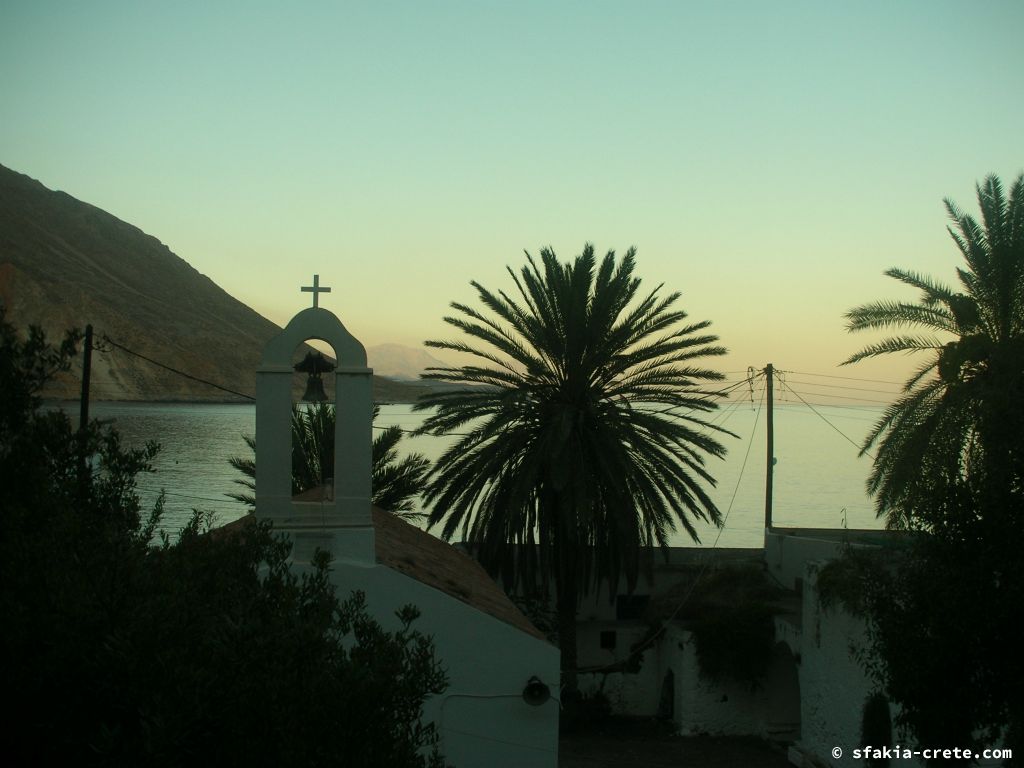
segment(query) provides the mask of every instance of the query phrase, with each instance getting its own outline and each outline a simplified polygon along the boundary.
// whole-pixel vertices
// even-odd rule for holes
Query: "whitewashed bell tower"
[[[319,307],[319,294],[332,290],[319,285],[319,275],[314,275],[313,286],[302,287],[303,292],[313,292],[313,306],[299,312],[266,346],[257,374],[256,399],[256,516],[272,520],[275,530],[289,534],[293,543],[293,560],[307,563],[316,548],[331,552],[335,559],[370,565],[375,563],[374,533],[371,510],[372,388],[364,346],[348,332],[339,319],[329,310]],[[299,345],[313,338],[332,345],[338,364],[334,374],[336,419],[333,484],[325,484],[319,493],[303,494],[303,501],[292,497],[291,483],[292,430],[291,426],[292,358]]]

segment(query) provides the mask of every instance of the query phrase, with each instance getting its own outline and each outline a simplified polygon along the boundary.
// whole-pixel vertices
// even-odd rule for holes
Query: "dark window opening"
[[[616,601],[616,618],[619,620],[638,619],[642,618],[643,614],[649,603],[650,599],[650,595],[618,595]]]
[[[613,630],[608,631],[600,631],[600,647],[603,649],[614,650],[617,645],[617,633]]]

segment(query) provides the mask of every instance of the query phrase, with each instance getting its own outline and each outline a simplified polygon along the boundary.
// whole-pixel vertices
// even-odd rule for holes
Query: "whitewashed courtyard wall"
[[[830,764],[847,766],[867,764],[852,757],[852,751],[861,745],[861,722],[864,703],[873,690],[872,684],[855,656],[867,641],[864,619],[850,615],[839,605],[821,608],[815,579],[824,562],[809,562],[804,572],[803,603],[804,629],[801,653],[802,731],[799,746]],[[843,749],[844,757],[837,761],[831,757],[834,746]]]

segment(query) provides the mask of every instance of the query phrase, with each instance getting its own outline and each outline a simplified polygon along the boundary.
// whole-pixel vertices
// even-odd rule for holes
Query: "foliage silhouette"
[[[403,436],[402,428],[393,425],[380,432],[374,439],[372,445],[372,503],[383,510],[392,512],[407,519],[422,518],[423,513],[415,512],[413,500],[424,490],[426,476],[431,463],[422,454],[412,453],[399,460],[397,448]],[[335,409],[330,403],[317,403],[304,407],[292,406],[292,495],[319,486],[333,473],[334,453]],[[255,508],[255,480],[256,464],[253,458],[231,457],[228,462],[247,477],[234,481],[250,491],[246,493],[227,494],[233,498]],[[243,434],[243,438],[255,455],[256,446],[255,438]],[[379,413],[379,406],[374,406],[373,415],[375,421]]]
[[[430,520],[447,540],[458,534],[473,545],[485,567],[523,589],[555,587],[563,670],[571,691],[576,667],[575,616],[580,595],[602,582],[613,596],[623,577],[630,591],[637,580],[642,552],[666,542],[679,525],[696,540],[695,519],[720,523],[720,513],[703,486],[715,484],[705,465],[705,456],[722,457],[726,450],[710,432],[724,432],[701,417],[717,407],[707,384],[723,379],[721,374],[695,364],[699,358],[725,354],[706,322],[684,323],[687,313],[674,308],[680,294],[640,293],[640,280],[634,276],[635,248],[617,262],[613,251],[598,262],[590,243],[572,263],[561,264],[551,249],[542,249],[539,265],[530,255],[518,275],[509,268],[517,298],[473,283],[484,310],[453,302],[455,314],[444,319],[467,339],[430,342],[426,345],[475,357],[476,362],[457,367],[429,369],[426,378],[478,387],[429,393],[414,406],[417,410],[434,409],[419,431],[437,435],[466,431],[432,468],[425,500],[432,505]]]
[[[1024,673],[1016,628],[1024,593],[1024,407],[1024,174],[1012,184],[1007,197],[998,178],[990,175],[977,189],[982,224],[948,200],[944,203],[954,225],[948,228],[967,265],[958,269],[959,291],[912,272],[892,269],[887,274],[921,291],[918,303],[874,302],[847,312],[850,330],[916,327],[926,332],[893,337],[866,347],[845,362],[898,352],[925,353],[926,358],[865,441],[864,449],[879,446],[868,485],[889,527],[914,529],[901,554],[874,558],[852,553],[823,570],[819,585],[867,617],[870,642],[862,660],[885,696],[899,705],[896,724],[922,743],[992,746],[1001,736],[1016,747],[1024,730]]]
[[[402,609],[396,630],[386,631],[368,615],[361,594],[339,603],[328,575],[328,560],[321,552],[311,570],[299,578],[288,565],[289,545],[273,536],[268,525],[255,522],[237,531],[208,531],[199,512],[174,543],[165,534],[154,543],[162,502],[143,520],[135,485],[136,473],[147,471],[158,448],[125,449],[114,432],[94,422],[79,435],[62,411],[41,409],[37,391],[50,374],[67,369],[76,337],[54,350],[36,328],[22,341],[5,319],[0,305],[0,477],[0,608],[6,624],[0,639],[4,683],[19,695],[2,722],[5,757],[12,764],[132,765],[267,765],[440,766],[435,728],[419,723],[425,697],[442,691],[446,682],[429,639],[414,629],[415,608]],[[91,457],[88,472],[83,475],[83,456]]]
[[[867,485],[889,526],[932,529],[953,523],[935,515],[933,501],[937,486],[951,488],[963,482],[1007,488],[1007,477],[1019,486],[1024,473],[1024,409],[1020,405],[1024,397],[1024,174],[1012,184],[1007,197],[997,176],[989,176],[977,189],[982,225],[947,198],[944,205],[953,224],[948,230],[967,264],[957,269],[959,291],[914,272],[895,268],[885,274],[921,291],[918,302],[879,301],[856,307],[846,314],[849,330],[921,329],[872,343],[846,360],[844,364],[896,353],[924,353],[925,360],[905,384],[902,396],[889,406],[864,443],[862,454],[877,444],[877,455]]]

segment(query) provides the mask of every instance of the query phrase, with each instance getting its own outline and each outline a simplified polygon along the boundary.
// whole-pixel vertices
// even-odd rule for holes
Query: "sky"
[[[896,265],[952,281],[960,258],[945,229],[944,196],[976,213],[975,184],[992,172],[1008,183],[1024,170],[1024,4],[1018,0],[975,2],[496,2],[248,3],[64,2],[5,0],[0,5],[0,162],[146,230],[241,301],[282,326],[310,300],[298,290],[316,274],[333,292],[322,300],[366,346],[457,337],[442,321],[451,301],[475,302],[471,279],[493,289],[513,289],[505,267],[520,268],[545,245],[567,260],[592,241],[599,253],[635,246],[643,285],[682,294],[679,304],[695,320],[710,320],[730,355],[708,362],[723,372],[773,364],[785,370],[896,380],[915,366],[905,358],[836,367],[873,337],[846,333],[842,313],[868,300],[914,297],[882,272]]]

